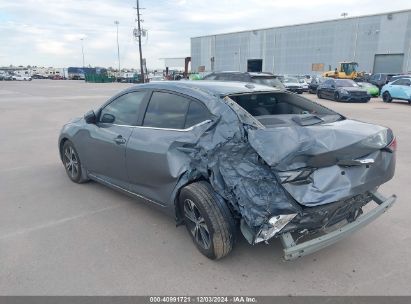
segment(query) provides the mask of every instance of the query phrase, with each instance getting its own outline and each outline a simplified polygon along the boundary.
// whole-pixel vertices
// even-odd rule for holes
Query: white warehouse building
[[[411,9],[393,12],[302,24],[197,37],[191,38],[191,61],[192,72],[231,71],[256,71],[271,72],[277,74],[319,74],[324,71],[333,70],[337,67],[339,62],[348,61],[359,62],[358,70],[373,73],[402,73],[411,71]]]

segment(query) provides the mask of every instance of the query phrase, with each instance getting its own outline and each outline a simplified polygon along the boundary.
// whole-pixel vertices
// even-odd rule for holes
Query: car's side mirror
[[[96,116],[94,111],[92,110],[88,111],[84,116],[84,118],[87,124],[95,124],[96,122]]]
[[[107,113],[103,115],[101,119],[101,122],[104,123],[110,123],[110,124],[114,122],[115,120],[115,116],[111,114],[107,114]]]

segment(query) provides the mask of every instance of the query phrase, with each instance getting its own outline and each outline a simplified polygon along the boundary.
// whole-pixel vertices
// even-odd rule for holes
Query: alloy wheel
[[[184,210],[185,222],[195,240],[202,248],[206,249],[210,248],[211,240],[210,233],[204,218],[201,214],[199,210],[192,200],[186,199],[184,202]]]
[[[72,146],[67,146],[64,152],[64,161],[65,167],[69,175],[72,179],[76,178],[79,172],[79,164],[77,156]]]

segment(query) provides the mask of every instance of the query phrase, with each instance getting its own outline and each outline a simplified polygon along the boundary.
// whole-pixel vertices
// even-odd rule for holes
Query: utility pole
[[[84,38],[79,39],[81,40],[82,55],[83,69],[85,67],[84,52],[84,47],[83,42]]]
[[[140,13],[139,0],[136,0],[137,21],[137,30],[139,49],[140,64],[141,74],[141,82],[143,83],[145,82],[143,66],[143,60],[142,51],[141,40],[142,34],[140,22],[141,22],[140,17]]]
[[[115,20],[117,21],[114,21],[114,23],[117,27],[117,47],[118,63],[118,70],[120,76],[120,57],[119,46],[118,33],[119,21]]]

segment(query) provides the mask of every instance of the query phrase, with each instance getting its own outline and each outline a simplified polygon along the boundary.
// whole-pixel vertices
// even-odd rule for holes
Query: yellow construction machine
[[[340,62],[339,64],[339,68],[335,68],[335,70],[333,71],[328,71],[323,73],[323,77],[327,77],[343,79],[353,79],[351,80],[363,78],[364,74],[363,72],[358,72],[357,70],[358,66],[358,62]]]

